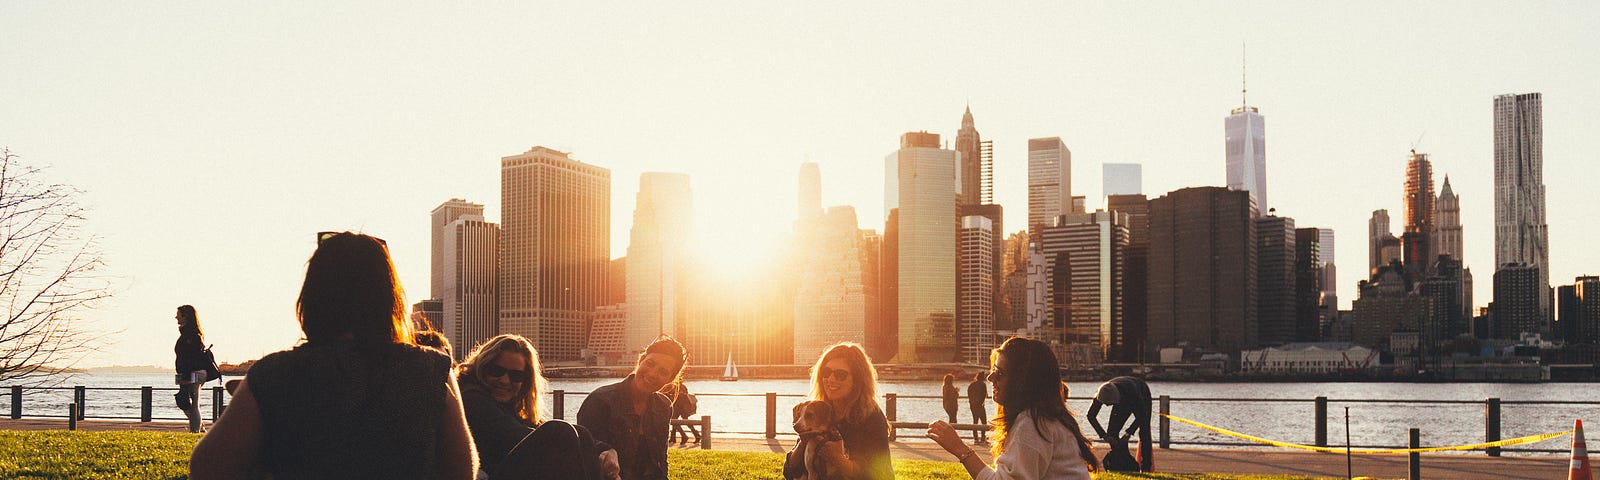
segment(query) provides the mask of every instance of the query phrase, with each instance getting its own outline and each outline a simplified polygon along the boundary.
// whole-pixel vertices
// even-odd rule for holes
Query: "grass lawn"
[[[37,478],[128,479],[186,479],[188,456],[200,435],[184,433],[128,432],[0,431],[0,479]],[[781,479],[782,455],[773,453],[685,450],[671,449],[668,454],[673,479]],[[894,466],[898,479],[963,479],[968,477],[956,463],[912,460],[895,460]],[[1274,475],[1140,474],[1102,474],[1099,479],[1285,480],[1312,478]]]

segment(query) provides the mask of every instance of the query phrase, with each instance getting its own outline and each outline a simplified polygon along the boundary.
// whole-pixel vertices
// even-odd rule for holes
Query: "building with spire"
[[[1230,190],[1251,192],[1258,213],[1265,213],[1270,209],[1267,193],[1264,129],[1264,118],[1259,112],[1258,108],[1250,106],[1245,95],[1247,88],[1241,88],[1241,106],[1233,109],[1225,121],[1226,171],[1227,185]]]
[[[1433,238],[1435,255],[1442,256],[1448,256],[1458,261],[1464,261],[1463,229],[1460,220],[1460,197],[1453,192],[1448,176],[1446,176],[1434,205],[1435,212],[1433,217],[1434,223]]]
[[[957,180],[957,205],[962,206],[989,203],[984,197],[985,170],[992,171],[992,167],[986,168],[983,142],[976,128],[970,106],[965,110],[956,139],[956,149],[958,153]]]

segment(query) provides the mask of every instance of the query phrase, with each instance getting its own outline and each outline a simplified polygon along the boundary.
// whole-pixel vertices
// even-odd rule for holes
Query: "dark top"
[[[202,338],[196,333],[182,333],[174,345],[175,359],[175,367],[176,373],[181,375],[200,370],[205,370],[210,366],[204,357],[204,347]]]
[[[1148,385],[1142,379],[1124,376],[1114,378],[1106,382],[1118,390],[1119,402],[1113,405],[1108,425],[1110,432],[1098,422],[1097,416],[1102,405],[1099,400],[1093,401],[1087,415],[1094,430],[1105,440],[1121,436],[1118,432],[1131,415],[1135,420],[1126,432],[1141,432],[1141,438],[1149,435],[1152,406],[1152,398]]]
[[[860,467],[859,474],[847,480],[891,480],[895,478],[892,467],[888,439],[889,425],[882,411],[875,409],[859,422],[840,421],[838,427],[846,455]],[[798,478],[806,474],[803,456],[796,449],[790,451],[786,457],[783,472],[784,478]]]
[[[589,429],[594,438],[611,446],[617,451],[622,480],[663,480],[667,478],[667,448],[671,407],[667,396],[651,391],[643,417],[634,412],[633,374],[619,382],[597,388],[585,399],[578,413],[578,424]]]
[[[395,344],[361,346],[339,342],[324,344],[304,344],[293,349],[271,354],[257,361],[245,378],[259,405],[262,428],[262,464],[275,479],[318,478],[429,478],[435,475],[438,429],[447,405],[451,360],[436,350],[411,345]]]
[[[505,459],[506,455],[538,426],[524,421],[511,410],[495,401],[488,388],[470,374],[458,377],[465,416],[479,456],[481,470],[493,475],[496,471],[496,467]],[[580,444],[588,455],[584,460],[597,459],[600,452],[610,449],[606,444],[595,442],[587,429],[581,426],[575,426],[579,434]]]
[[[971,381],[967,388],[967,394],[969,398],[969,404],[979,406],[984,405],[988,395],[987,388],[987,384],[983,379]]]
[[[948,412],[956,412],[958,408],[959,391],[953,382],[942,386],[942,395],[943,407]]]

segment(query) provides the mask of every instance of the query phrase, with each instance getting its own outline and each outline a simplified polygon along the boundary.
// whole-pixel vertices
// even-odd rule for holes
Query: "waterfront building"
[[[1293,342],[1297,339],[1296,273],[1297,253],[1295,225],[1293,218],[1277,216],[1271,213],[1253,220],[1256,231],[1257,337],[1257,343],[1263,345],[1276,345]]]
[[[899,352],[899,311],[898,255],[899,231],[899,209],[889,209],[883,234],[878,244],[878,258],[879,312],[875,319],[867,326],[867,353],[874,363],[889,363]]]
[[[1338,281],[1336,265],[1336,247],[1334,230],[1330,228],[1318,228],[1319,233],[1318,242],[1319,257],[1322,262],[1320,266],[1321,277],[1320,284],[1322,289],[1319,298],[1319,304],[1322,310],[1319,316],[1319,325],[1325,326],[1335,319],[1338,313]]]
[[[1225,120],[1226,175],[1227,185],[1230,190],[1249,192],[1253,199],[1253,204],[1258,212],[1267,212],[1270,208],[1267,195],[1264,119],[1258,108],[1250,106],[1242,99],[1241,107],[1234,108]]]
[[[1068,357],[1060,360],[1067,365],[1093,367],[1119,355],[1127,349],[1123,320],[1123,286],[1126,252],[1128,244],[1128,215],[1117,212],[1098,211],[1094,213],[1062,215],[1055,226],[1044,230],[1045,252],[1055,260],[1051,268],[1058,283],[1051,289],[1065,293],[1065,304],[1054,309],[1066,315],[1057,318],[1057,323],[1063,327],[1064,341]]]
[[[958,247],[959,257],[957,312],[956,334],[960,345],[960,362],[969,364],[987,365],[990,351],[996,346],[994,330],[994,317],[996,310],[994,305],[995,271],[995,243],[994,224],[989,218],[979,215],[970,215],[961,218]]]
[[[961,206],[991,203],[982,196],[986,169],[992,172],[992,165],[986,168],[983,146],[979,132],[975,128],[974,120],[969,105],[964,113],[961,122],[961,126],[957,133],[955,150],[959,154],[957,158],[958,165],[956,169],[956,205]]]
[[[1232,355],[1257,344],[1256,299],[1257,292],[1255,211],[1248,192],[1234,191],[1219,187],[1192,187],[1171,192],[1149,202],[1150,252],[1148,266],[1148,312],[1147,359],[1153,359],[1160,348],[1175,347],[1182,341],[1195,348],[1208,349]]]
[[[437,299],[442,298],[443,290],[447,287],[444,281],[445,267],[442,262],[444,254],[444,227],[463,215],[472,215],[483,217],[483,205],[469,202],[463,199],[453,198],[432,209],[430,226],[431,246],[430,293],[429,298]]]
[[[1470,333],[1469,317],[1470,305],[1465,303],[1471,299],[1464,294],[1463,281],[1464,270],[1460,261],[1441,255],[1428,276],[1419,286],[1419,295],[1435,300],[1435,308],[1428,322],[1419,331],[1422,335],[1422,341],[1425,348],[1432,349],[1461,335]]]
[[[1402,236],[1403,255],[1408,275],[1420,282],[1428,276],[1428,269],[1435,260],[1435,254],[1432,253],[1433,241],[1430,237],[1434,229],[1435,197],[1432,179],[1432,168],[1427,154],[1417,152],[1413,149],[1407,164],[1404,194],[1405,212],[1405,224]]]
[[[987,289],[990,293],[990,299],[986,302],[990,307],[990,329],[997,323],[1008,323],[1009,310],[1004,305],[1005,297],[1004,286],[1005,272],[1003,268],[1005,261],[1004,213],[1002,205],[991,204],[957,206],[957,218],[959,222],[969,216],[982,216],[990,222],[989,250],[991,255],[986,264],[990,269],[989,277],[991,282]],[[956,306],[958,313],[966,308],[964,303],[969,295],[959,281],[957,291],[952,293],[956,296]],[[960,253],[957,258],[957,272],[967,272],[966,253]]]
[[[571,159],[568,153],[537,146],[524,153],[501,158],[502,191],[501,260],[498,279],[500,319],[499,333],[514,333],[531,339],[546,364],[577,359],[586,342],[587,324],[596,307],[605,304],[610,241],[610,170]]]
[[[499,333],[499,274],[501,230],[499,225],[487,222],[479,215],[463,215],[444,226],[443,264],[445,268],[444,283],[446,287],[442,293],[442,332],[451,343],[457,361],[462,360],[473,347]],[[576,337],[581,339],[584,332],[579,331]],[[585,325],[578,323],[580,329]]]
[[[628,247],[626,295],[629,312],[624,342],[625,354],[638,354],[660,335],[667,334],[681,339],[685,312],[681,303],[688,292],[685,285],[689,262],[687,245],[692,218],[692,204],[689,175],[676,173],[646,172],[641,174]]]
[[[1404,273],[1404,265],[1398,261],[1389,265],[1380,267],[1371,279],[1358,283],[1358,297],[1352,304],[1352,309],[1348,315],[1349,341],[1375,349],[1390,349],[1395,332],[1417,332],[1420,326],[1428,321],[1432,315],[1433,300],[1410,294],[1411,283]]]
[[[872,268],[863,232],[857,228],[857,219],[854,209],[848,206],[835,206],[828,209],[817,224],[809,245],[803,245],[805,260],[800,266],[800,279],[794,302],[793,355],[783,363],[803,364],[814,361],[823,348],[840,341],[850,341],[866,345],[868,324],[878,308],[877,289],[870,276]]]
[[[1102,196],[1124,195],[1142,195],[1142,165],[1135,163],[1104,163],[1102,166],[1103,184]]]
[[[1059,137],[1029,138],[1028,145],[1028,232],[1036,235],[1044,228],[1050,226],[1056,217],[1070,212],[1072,195],[1071,186],[1071,152]]]
[[[1107,210],[1127,215],[1128,238],[1123,279],[1122,328],[1123,347],[1113,352],[1111,360],[1116,362],[1130,363],[1139,361],[1146,349],[1148,314],[1147,302],[1148,278],[1147,271],[1150,243],[1149,202],[1144,194],[1131,195],[1112,195],[1107,198]]]
[[[1582,276],[1576,278],[1573,287],[1573,294],[1577,301],[1572,329],[1573,335],[1568,343],[1600,344],[1600,277],[1594,276]]]
[[[901,148],[886,157],[885,210],[896,216],[896,260],[894,271],[897,283],[896,323],[899,335],[895,363],[949,362],[955,360],[958,350],[955,332],[956,248],[955,184],[957,152],[938,148],[938,135],[924,132],[911,132],[902,136]]]
[[[1541,93],[1499,95],[1494,98],[1494,112],[1495,258],[1497,286],[1499,270],[1515,264],[1517,268],[1531,268],[1537,271],[1539,311],[1537,319],[1500,319],[1496,313],[1496,321],[1519,325],[1541,322],[1549,318],[1549,248],[1546,218],[1545,186],[1542,180],[1542,110]]]
[[[587,346],[588,354],[583,357],[597,365],[630,365],[635,360],[625,355],[624,341],[628,311],[625,303],[598,306],[592,316]]]
[[[1494,276],[1492,324],[1491,329],[1492,338],[1511,340],[1518,339],[1522,333],[1538,332],[1546,326],[1540,308],[1544,289],[1539,282],[1540,268],[1533,265],[1509,264],[1500,266]]]
[[[1381,252],[1384,239],[1392,236],[1390,228],[1390,220],[1386,209],[1379,209],[1373,211],[1369,221],[1368,236],[1369,260],[1367,274],[1372,275],[1380,267],[1388,264]]]
[[[1298,342],[1255,350],[1246,350],[1241,353],[1241,373],[1252,373],[1286,375],[1303,374],[1328,374],[1350,372],[1363,372],[1369,368],[1382,365],[1378,350],[1346,342]]]
[[[1314,342],[1320,340],[1321,321],[1324,310],[1322,302],[1323,293],[1321,269],[1323,265],[1320,246],[1321,228],[1297,228],[1294,232],[1295,236],[1294,251],[1294,329],[1293,337],[1295,342]]]

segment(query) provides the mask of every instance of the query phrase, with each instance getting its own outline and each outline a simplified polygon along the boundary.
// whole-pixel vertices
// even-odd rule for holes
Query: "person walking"
[[[204,335],[198,321],[195,308],[189,304],[177,307],[175,317],[180,335],[174,346],[176,375],[175,383],[180,388],[175,398],[179,407],[185,414],[188,420],[188,426],[191,433],[203,432],[202,420],[199,408],[199,392],[201,387],[207,380],[207,375],[210,362],[205,355]]]
[[[948,372],[944,377],[941,392],[943,408],[947,414],[949,423],[958,423],[957,417],[959,401],[959,390],[954,384],[954,375]]]
[[[597,388],[583,402],[577,416],[578,424],[588,428],[597,440],[605,442],[617,451],[620,468],[620,478],[624,480],[665,480],[668,474],[667,449],[671,401],[659,391],[666,385],[678,380],[689,356],[680,342],[662,334],[639,355],[634,370],[622,381]]]
[[[811,390],[806,400],[828,402],[835,416],[835,425],[842,440],[825,443],[820,451],[828,464],[838,468],[842,478],[850,480],[894,480],[888,439],[889,425],[878,403],[877,371],[860,345],[848,341],[828,346],[811,369]],[[783,471],[784,479],[806,478],[805,453],[811,440],[802,436],[797,446],[786,455]]]
[[[1103,441],[1109,444],[1126,443],[1122,438],[1137,433],[1139,440],[1138,459],[1140,472],[1150,472],[1153,468],[1153,444],[1150,424],[1152,419],[1152,395],[1146,382],[1136,377],[1122,376],[1111,379],[1100,386],[1095,395],[1087,414],[1090,424]],[[1107,427],[1103,429],[1097,418],[1102,405],[1112,405]],[[1119,433],[1131,417],[1132,421],[1124,433]]]
[[[458,368],[457,378],[461,388],[462,403],[482,470],[491,479],[562,479],[585,480],[616,479],[619,473],[616,452],[603,443],[594,440],[587,429],[563,421],[547,418],[538,395],[547,389],[537,352],[526,338],[513,334],[501,334],[487,340],[472,351]]]
[[[996,440],[991,450],[996,461],[993,466],[985,464],[950,425],[941,420],[929,425],[927,436],[956,458],[974,480],[1091,480],[1092,472],[1099,471],[1099,464],[1073,413],[1067,408],[1065,386],[1056,367],[1059,363],[1047,343],[1013,336],[992,352],[989,379],[994,385],[994,394],[998,409],[998,418],[994,419]]]
[[[415,345],[403,291],[383,240],[349,232],[318,233],[318,247],[309,260],[296,308],[304,342],[289,350],[272,353],[258,360],[236,389],[232,404],[194,448],[189,465],[191,480],[273,477],[279,478],[428,479],[469,480],[475,476],[476,459],[449,357],[437,350]]]
[[[976,373],[966,389],[974,425],[987,425],[989,421],[986,411],[986,403],[988,392],[983,373]],[[974,443],[978,445],[987,445],[987,430],[977,428],[973,433]]]

